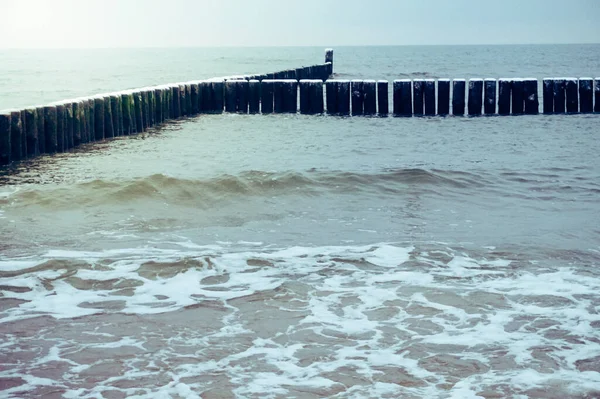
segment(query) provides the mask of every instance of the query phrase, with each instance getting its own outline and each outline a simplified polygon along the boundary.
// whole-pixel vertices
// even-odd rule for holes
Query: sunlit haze
[[[500,2],[465,0],[381,0],[370,2],[355,0],[314,0],[294,1],[254,0],[168,0],[0,0],[0,48],[74,48],[119,47],[258,46],[359,45],[488,44],[551,43],[600,43],[600,29],[596,20],[600,4],[597,0],[576,0],[569,2],[554,0],[507,0]]]

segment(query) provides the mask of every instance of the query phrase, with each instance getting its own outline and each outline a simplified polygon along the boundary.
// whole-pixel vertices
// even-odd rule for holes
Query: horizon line
[[[341,45],[202,45],[168,46],[110,46],[88,47],[0,47],[0,51],[11,50],[109,50],[132,49],[190,49],[209,48],[213,49],[218,48],[313,48],[317,47],[330,48],[359,47],[447,47],[470,46],[538,46],[565,45],[600,45],[600,42],[556,42],[552,43],[548,42],[530,43],[479,43],[457,44],[369,44],[351,45],[347,44]]]

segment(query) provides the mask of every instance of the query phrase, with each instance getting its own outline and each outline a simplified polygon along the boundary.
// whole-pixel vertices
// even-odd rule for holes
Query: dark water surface
[[[278,115],[263,116],[213,115],[173,123],[160,131],[84,146],[71,153],[40,157],[0,172],[0,398],[321,398],[505,398],[600,398],[600,169],[597,115],[458,118],[349,118]],[[59,58],[56,53],[0,52],[0,109],[156,83],[286,68],[320,61],[322,48],[188,50],[134,50],[70,52],[72,71],[61,61],[51,65],[32,61]],[[342,48],[336,50],[336,69],[343,78],[552,76],[598,74],[598,46],[570,46]],[[87,78],[77,72],[90,65],[98,67]],[[133,75],[126,65],[144,65]]]

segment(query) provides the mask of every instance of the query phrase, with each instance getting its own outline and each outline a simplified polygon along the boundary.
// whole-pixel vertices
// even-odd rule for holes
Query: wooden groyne
[[[399,117],[430,116],[533,115],[541,112],[545,114],[584,113],[600,113],[600,78],[546,78],[540,81],[534,78],[522,79],[404,79],[391,82],[383,80],[349,80],[329,79],[333,73],[333,50],[327,49],[325,56],[326,63],[267,74],[234,76],[130,90],[58,102],[44,106],[15,110],[0,111],[0,166],[39,155],[68,151],[81,144],[140,133],[171,120],[196,115],[222,113],[261,114],[280,113],[322,114],[346,116],[395,116]]]
[[[297,112],[298,105],[297,96],[298,82],[307,79],[313,82],[324,82],[333,74],[333,50],[329,49],[325,52],[325,63],[264,74],[233,76],[150,87],[61,101],[43,106],[35,106],[20,110],[0,110],[0,166],[44,154],[50,154],[68,151],[82,144],[141,133],[168,121],[191,116],[229,112],[248,113]],[[317,103],[311,103],[308,108],[316,113],[323,112],[323,107],[318,107]],[[319,85],[314,84],[310,92],[314,94]]]

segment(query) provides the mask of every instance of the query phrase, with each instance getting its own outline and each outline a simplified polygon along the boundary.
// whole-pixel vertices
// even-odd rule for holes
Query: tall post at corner
[[[333,49],[330,48],[325,50],[325,63],[328,64],[329,62],[328,69],[328,74],[329,76],[333,75],[333,59],[334,53]]]

